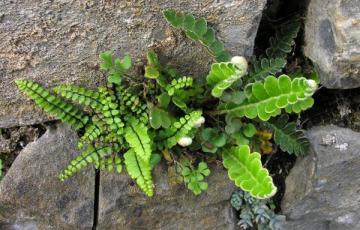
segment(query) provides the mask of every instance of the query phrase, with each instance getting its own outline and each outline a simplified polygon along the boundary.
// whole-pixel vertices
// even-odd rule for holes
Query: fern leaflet
[[[225,61],[229,61],[231,56],[229,52],[225,51],[223,43],[215,37],[215,30],[207,25],[207,21],[203,18],[195,19],[193,15],[189,13],[178,12],[173,9],[169,9],[162,11],[165,18],[173,27],[183,29],[188,37],[203,44],[209,51],[213,55],[215,56],[216,60],[220,62]]]
[[[153,185],[151,173],[151,168],[150,161],[147,162],[142,160],[141,158],[137,156],[133,149],[129,149],[124,155],[124,162],[126,166],[127,171],[131,178],[135,180],[139,186],[143,191],[146,195],[150,197],[153,196]]]
[[[75,130],[79,129],[83,127],[87,124],[89,120],[89,116],[73,105],[65,102],[58,98],[53,95],[51,95],[49,91],[44,88],[40,85],[34,82],[26,80],[16,80],[16,83],[19,89],[32,99],[34,100],[37,105],[45,111],[55,116],[59,119],[66,123],[70,124]]]
[[[271,128],[274,132],[274,139],[275,143],[279,145],[282,151],[288,152],[288,153],[292,154],[292,153],[298,156],[300,155],[304,155],[307,151],[309,147],[309,143],[302,130],[296,130],[296,123],[292,122],[288,123],[289,117],[285,113],[284,115],[274,118],[265,123],[265,126]]]
[[[311,97],[318,85],[312,80],[308,80],[304,78],[296,78],[292,80],[286,75],[281,75],[278,79],[273,76],[268,76],[263,83],[257,82],[248,85],[246,90],[247,98],[242,104],[238,105],[231,103],[221,105],[219,113],[230,113],[236,116],[245,116],[251,119],[258,117],[262,120],[266,121],[275,116],[280,115],[282,107],[288,112],[293,112],[297,113],[310,107],[313,105],[313,100]]]
[[[248,145],[244,145],[237,147],[233,147],[229,150],[225,150],[223,154],[223,162],[224,166],[228,171],[229,178],[234,181],[236,185],[245,191],[247,191],[254,197],[261,199],[269,198],[275,194],[277,190],[273,183],[273,181],[266,169],[262,167],[261,158],[260,154],[256,152],[250,154],[250,149]]]
[[[126,123],[125,132],[125,138],[138,157],[140,157],[144,162],[148,162],[150,160],[151,154],[151,142],[150,138],[148,134],[148,129],[145,125],[134,118],[132,118]]]

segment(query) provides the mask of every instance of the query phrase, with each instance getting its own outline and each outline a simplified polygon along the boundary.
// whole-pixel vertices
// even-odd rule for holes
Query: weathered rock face
[[[300,230],[349,230],[360,229],[360,156],[360,134],[349,129],[341,128],[334,126],[324,126],[322,127],[315,127],[308,131],[308,135],[314,151],[302,159],[298,160],[286,180],[286,190],[282,206],[283,213],[287,215],[289,222],[285,225],[284,229]]]
[[[158,165],[153,173],[156,193],[154,197],[148,198],[135,186],[132,187],[128,176],[124,174],[120,175],[106,175],[102,174],[100,183],[99,212],[99,229],[160,229],[164,230],[189,229],[235,229],[235,220],[229,200],[234,187],[233,183],[227,177],[226,171],[219,167],[212,168],[211,174],[207,180],[209,184],[209,189],[203,194],[196,196],[182,186],[170,186],[165,167]]]
[[[196,16],[205,16],[208,20],[218,31],[219,37],[224,41],[227,48],[234,54],[251,56],[255,37],[266,0],[196,1],[187,0],[177,1],[141,1],[43,1],[5,0],[0,2],[0,36],[2,40],[0,44],[0,127],[7,127],[41,122],[50,119],[17,91],[14,79],[32,79],[49,87],[61,83],[75,83],[91,87],[103,83],[105,78],[98,69],[98,56],[101,51],[111,50],[117,55],[122,55],[127,51],[133,56],[135,61],[145,57],[145,51],[151,47],[158,51],[163,60],[177,66],[185,74],[203,75],[207,70],[212,59],[201,46],[192,42],[170,29],[161,14],[161,9],[172,8],[193,12]]]
[[[0,187],[0,229],[91,229],[93,222],[94,198],[94,170],[90,168],[80,173],[70,180],[63,182],[59,181],[57,176],[61,169],[63,169],[74,156],[78,155],[75,149],[77,139],[77,134],[65,125],[60,125],[56,127],[48,129],[46,133],[36,141],[29,144],[23,149],[1,182]]]
[[[306,18],[305,31],[305,44],[304,52],[314,63],[320,74],[322,84],[329,88],[353,88],[360,87],[360,0],[311,0]]]

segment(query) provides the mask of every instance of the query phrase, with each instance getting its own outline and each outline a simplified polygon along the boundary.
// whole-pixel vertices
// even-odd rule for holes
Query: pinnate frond
[[[130,177],[134,180],[135,180],[138,185],[146,195],[150,197],[153,196],[153,186],[150,161],[145,161],[137,155],[133,149],[129,149],[124,155],[124,162],[128,173]]]
[[[277,145],[281,148],[281,150],[298,156],[306,154],[309,148],[309,142],[304,133],[303,130],[297,130],[295,122],[289,122],[289,117],[285,114],[278,117],[272,119],[265,123],[265,126],[272,129],[274,132],[274,140]]]
[[[271,76],[267,77],[264,82],[257,82],[248,85],[246,89],[247,99],[242,104],[238,105],[231,103],[224,104],[220,106],[220,113],[230,113],[236,116],[245,116],[251,119],[258,117],[262,120],[266,121],[273,117],[280,115],[282,109],[285,109],[288,113],[293,112],[298,113],[311,107],[314,101],[311,97],[315,91],[317,87],[316,83],[312,80],[309,80],[305,78],[299,78],[291,79],[286,75],[282,75],[278,78]]]
[[[245,191],[249,192],[252,196],[261,199],[269,198],[275,194],[277,190],[274,184],[272,179],[269,175],[268,171],[262,167],[261,158],[260,154],[256,152],[252,153],[251,154],[249,146],[245,145],[237,147],[233,147],[224,151],[223,156],[223,162],[224,166],[228,171],[228,175],[230,179],[234,181],[236,185]]]
[[[47,90],[40,85],[34,82],[27,80],[16,80],[16,83],[19,89],[34,101],[40,108],[64,122],[67,123],[77,130],[83,127],[87,124],[89,120],[89,116],[83,112],[78,108],[72,104],[68,103],[53,95]]]
[[[224,48],[224,44],[220,40],[216,38],[214,29],[208,26],[206,21],[204,18],[200,18],[196,19],[192,14],[188,13],[179,12],[173,9],[168,9],[163,11],[163,14],[165,18],[173,27],[183,29],[188,38],[198,41],[206,47],[213,56],[215,56],[216,60],[220,62],[223,61],[229,61],[231,55]]]

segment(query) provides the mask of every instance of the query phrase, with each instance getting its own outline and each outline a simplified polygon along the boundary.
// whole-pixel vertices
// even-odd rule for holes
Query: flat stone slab
[[[234,55],[240,55],[251,56],[260,19],[266,0],[193,1],[189,0],[175,1],[82,1],[38,1],[2,0],[0,4],[0,105],[0,127],[7,127],[38,123],[53,119],[42,112],[30,101],[17,90],[14,80],[19,79],[30,79],[43,84],[48,87],[64,83],[74,83],[91,87],[97,86],[104,83],[105,78],[98,68],[98,57],[100,52],[110,50],[116,55],[122,56],[127,52],[132,55],[135,63],[140,66],[144,64],[146,51],[150,48],[154,48],[159,53],[162,60],[179,68],[183,74],[203,77],[208,70],[212,59],[203,47],[187,39],[179,32],[169,28],[161,13],[161,9],[172,8],[188,11],[197,16],[204,16],[217,31],[220,38]],[[134,68],[134,74],[139,74],[141,68]]]
[[[73,158],[79,154],[76,150],[76,145],[78,138],[76,132],[72,131],[69,126],[61,124],[56,127],[50,127],[43,136],[36,141],[28,144],[20,153],[3,179],[0,184],[0,229],[29,229],[33,230],[37,229],[41,230],[46,229],[91,229],[93,225],[94,207],[95,175],[94,169],[90,168],[79,173],[65,182],[61,182],[57,177],[59,173],[70,161]]]
[[[102,173],[100,185],[99,210],[99,229],[120,229],[124,230],[129,229],[150,229],[175,230],[187,229],[191,230],[206,229],[236,229],[236,219],[229,201],[232,193],[235,189],[233,182],[228,179],[227,172],[221,166],[211,167],[211,173],[207,180],[209,187],[207,191],[196,197],[191,191],[187,190],[183,184],[174,186],[170,184],[165,165],[158,165],[153,172],[154,177],[155,191],[154,197],[148,198],[134,185],[126,174],[119,175]]]

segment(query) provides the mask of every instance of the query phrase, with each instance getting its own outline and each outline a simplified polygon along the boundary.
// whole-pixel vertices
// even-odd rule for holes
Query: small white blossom
[[[237,66],[237,67],[245,72],[247,72],[248,66],[247,60],[242,56],[234,56],[233,58],[232,56],[231,63],[232,63]]]
[[[314,90],[316,90],[317,86],[317,83],[313,80],[309,79],[311,80],[307,80],[307,83],[309,86],[310,87]]]
[[[198,128],[203,124],[205,123],[205,119],[202,115],[199,119],[194,122],[193,126],[194,128]]]
[[[181,138],[180,139],[177,143],[181,146],[184,147],[186,147],[192,144],[192,138],[187,136],[185,136]]]

